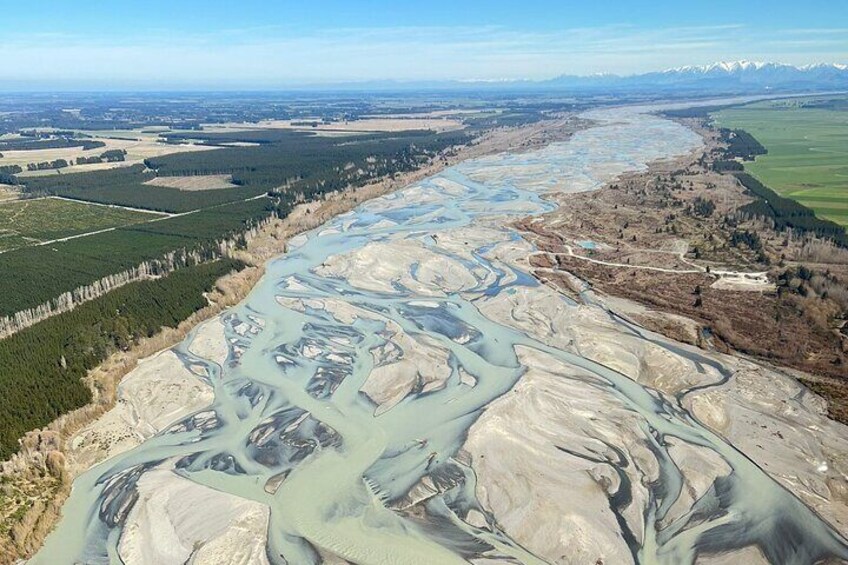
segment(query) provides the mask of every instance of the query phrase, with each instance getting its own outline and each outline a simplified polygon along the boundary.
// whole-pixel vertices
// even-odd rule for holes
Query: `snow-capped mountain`
[[[590,77],[575,77],[563,76],[548,82],[559,86],[602,87],[624,89],[646,89],[653,88],[718,92],[751,92],[781,90],[821,90],[848,89],[848,64],[822,63],[800,66],[778,63],[741,60],[728,62],[718,62],[701,66],[685,66],[640,75],[605,77],[601,80]]]
[[[848,91],[848,64],[820,63],[796,66],[781,63],[740,60],[728,62],[720,62],[699,66],[685,66],[643,74],[625,76],[602,73],[581,76],[564,75],[548,80],[511,79],[491,80],[416,81],[411,82],[379,81],[352,84],[322,85],[322,89],[354,89],[366,91],[390,90],[394,91],[409,90],[498,90],[507,91],[589,93],[599,95],[622,93],[645,95],[663,94],[690,95],[759,94],[777,92],[801,92]]]
[[[686,66],[668,69],[662,72],[666,74],[680,74],[685,73],[705,75],[712,74],[733,74],[780,70],[785,71],[802,73],[824,71],[848,71],[848,65],[832,63],[821,63],[796,66],[778,63],[741,60],[728,62],[718,62],[701,66]]]
[[[741,72],[760,71],[764,69],[785,66],[777,63],[759,62],[755,62],[744,60],[739,61],[725,62],[718,62],[707,65],[699,66],[686,66],[673,68],[663,71],[664,74],[678,74],[685,73],[705,75],[710,74],[724,73],[728,74]]]
[[[719,62],[702,66],[688,66],[671,69],[658,73],[664,76],[676,78],[704,77],[725,78],[736,77],[750,79],[766,83],[771,82],[779,83],[788,80],[817,80],[842,76],[848,74],[848,65],[822,63],[800,66],[768,62],[755,62],[743,60],[730,62]],[[657,73],[652,73],[645,76],[650,76]]]

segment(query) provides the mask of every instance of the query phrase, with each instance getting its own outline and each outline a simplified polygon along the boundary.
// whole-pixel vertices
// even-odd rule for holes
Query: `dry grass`
[[[801,382],[817,394],[828,399],[828,413],[829,417],[839,422],[848,423],[848,388],[843,379],[813,378],[800,378]]]
[[[20,194],[14,187],[6,185],[0,184],[0,202],[15,200],[19,198]]]
[[[848,265],[848,249],[838,247],[831,242],[812,239],[806,239],[794,258],[798,261],[803,262],[825,264]]]
[[[130,166],[142,163],[143,159],[183,152],[213,150],[218,148],[209,146],[164,144],[158,141],[156,136],[139,134],[139,139],[119,139],[94,136],[93,140],[105,142],[105,146],[85,151],[80,147],[32,150],[28,151],[3,151],[3,156],[0,160],[0,166],[7,165],[20,165],[25,171],[18,176],[22,177],[55,174],[56,170],[34,171],[26,171],[27,164],[63,159],[69,162],[74,161],[80,157],[87,157],[98,156],[108,150],[127,150],[126,160],[122,162],[75,165],[61,169],[62,174],[68,173],[100,170]]]
[[[236,188],[238,185],[232,184],[232,175],[197,175],[195,176],[167,176],[157,177],[144,183],[153,186],[177,189],[183,191],[219,190],[223,189]]]

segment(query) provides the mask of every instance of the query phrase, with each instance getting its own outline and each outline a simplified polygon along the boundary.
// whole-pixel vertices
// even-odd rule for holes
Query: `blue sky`
[[[342,0],[259,1],[247,0],[47,1],[0,0],[3,35],[0,45],[0,84],[45,87],[263,88],[302,84],[390,79],[398,80],[547,78],[562,74],[635,73],[675,66],[737,59],[770,60],[801,64],[826,61],[848,62],[848,2],[843,0],[767,1],[518,0],[401,2]]]

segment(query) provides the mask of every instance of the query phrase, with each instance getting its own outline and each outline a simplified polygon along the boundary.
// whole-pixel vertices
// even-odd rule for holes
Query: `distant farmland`
[[[745,169],[778,193],[793,199],[814,210],[819,216],[848,226],[848,97],[825,98],[810,98],[763,102],[723,110],[713,115],[719,126],[742,129],[750,133],[768,149],[768,154],[756,158],[755,162],[745,163]]]
[[[31,216],[24,228],[22,215],[0,216],[0,232],[9,236],[0,255],[0,318],[46,303],[59,295],[182,249],[208,258],[217,256],[218,241],[236,236],[272,214],[285,216],[298,201],[317,199],[330,192],[364,184],[411,170],[449,147],[467,142],[470,136],[464,132],[431,133],[419,131],[367,134],[344,137],[322,137],[285,130],[259,130],[225,133],[203,133],[203,141],[211,145],[248,141],[258,145],[245,147],[224,145],[216,151],[190,152],[148,159],[146,164],[107,170],[24,178],[19,188],[24,194],[57,196],[73,199],[81,212],[79,216],[53,211],[26,211]],[[48,245],[27,245],[28,239],[51,240],[112,227],[116,229]],[[144,220],[157,212],[178,215],[151,222]],[[231,179],[232,188],[213,189],[212,179],[220,188],[220,179]],[[122,221],[107,217],[109,213],[130,213]],[[151,214],[123,209],[114,206],[150,210]],[[82,216],[82,211],[92,211],[98,218]],[[171,186],[151,186],[152,179]],[[174,182],[186,189],[189,185],[197,190],[174,188]]]

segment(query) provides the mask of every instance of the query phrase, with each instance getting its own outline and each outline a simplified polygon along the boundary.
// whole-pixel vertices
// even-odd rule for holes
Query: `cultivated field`
[[[219,174],[221,175],[168,176],[157,177],[145,182],[146,185],[177,189],[183,191],[219,190],[224,189],[235,188],[238,186],[232,183],[232,175]]]
[[[233,131],[242,131],[250,129],[279,129],[316,132],[317,134],[395,132],[417,130],[429,130],[437,132],[442,132],[462,129],[464,125],[461,121],[444,116],[437,116],[414,114],[412,115],[394,115],[390,117],[369,117],[357,120],[324,122],[320,119],[276,120],[266,120],[255,123],[239,123],[209,124],[204,126],[203,132],[226,133]]]
[[[28,164],[62,159],[75,163],[78,158],[98,156],[109,150],[123,150],[127,152],[124,161],[118,162],[74,165],[61,169],[61,173],[93,171],[131,166],[142,163],[144,159],[178,153],[213,150],[218,148],[191,144],[168,144],[161,141],[157,133],[137,131],[103,132],[88,131],[83,133],[91,136],[90,140],[105,143],[103,147],[86,150],[81,147],[74,147],[28,150],[10,150],[2,151],[0,166],[18,165],[25,170],[17,176],[23,177],[56,174],[57,169],[48,169],[37,171],[26,171]]]
[[[837,99],[803,99],[763,102],[721,111],[714,115],[718,125],[730,128],[740,128],[750,133],[768,149],[768,155],[757,157],[755,162],[745,164],[745,168],[768,186],[781,194],[792,198],[812,209],[820,216],[848,226],[848,98]]]
[[[0,252],[75,235],[146,221],[158,216],[153,214],[105,206],[74,202],[52,198],[20,200],[0,203]]]

